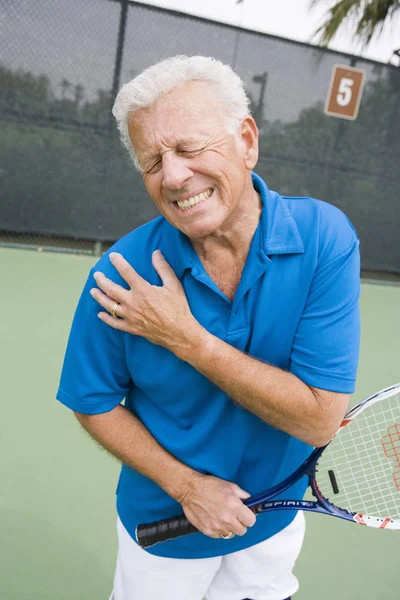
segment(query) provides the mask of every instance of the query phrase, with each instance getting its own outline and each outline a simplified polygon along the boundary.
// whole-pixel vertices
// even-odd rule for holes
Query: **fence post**
[[[113,128],[113,119],[111,111],[120,85],[120,78],[122,62],[127,19],[129,0],[120,0],[121,8],[119,27],[117,43],[117,48],[114,68],[113,83],[111,93],[109,119],[109,134]]]

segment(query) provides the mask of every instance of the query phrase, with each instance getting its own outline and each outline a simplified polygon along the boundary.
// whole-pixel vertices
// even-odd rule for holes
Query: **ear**
[[[240,132],[241,138],[243,145],[244,152],[243,156],[245,165],[248,170],[252,170],[255,166],[258,160],[259,150],[258,137],[259,139],[259,132],[255,121],[252,117],[248,116],[242,120]]]

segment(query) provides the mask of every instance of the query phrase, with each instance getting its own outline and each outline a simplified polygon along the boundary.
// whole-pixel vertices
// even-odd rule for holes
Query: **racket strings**
[[[384,451],[386,455],[389,459],[393,460],[396,467],[394,471],[394,479],[396,487],[400,490],[400,424],[396,424],[388,428],[388,435],[383,437],[383,445]]]
[[[323,453],[317,465],[317,484],[322,494],[332,503],[350,511],[380,517],[400,518],[400,392],[391,397],[367,407],[346,426],[342,428],[334,439]],[[333,472],[337,487],[334,492],[331,478],[328,471]]]

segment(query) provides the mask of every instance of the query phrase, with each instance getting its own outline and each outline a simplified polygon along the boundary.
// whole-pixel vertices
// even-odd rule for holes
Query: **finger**
[[[232,484],[232,490],[236,496],[237,496],[242,500],[244,500],[250,497],[250,494],[241,488],[236,484]]]
[[[242,524],[246,527],[251,527],[255,524],[256,516],[251,509],[244,504],[242,504],[238,512],[238,516],[237,517]],[[251,495],[236,484],[233,484],[233,491],[242,501],[248,499]]]
[[[112,317],[109,313],[105,312],[101,312],[96,316],[102,321],[113,328],[118,330],[123,331],[130,333],[131,331],[127,323],[122,318]]]
[[[218,537],[226,536],[230,532],[235,535],[241,536],[245,535],[247,531],[247,527],[237,518],[233,518],[229,523],[228,521],[224,523],[223,528],[220,527],[219,530]]]
[[[253,511],[249,508],[247,506],[243,505],[238,512],[238,514],[237,518],[241,523],[243,526],[247,527],[251,527],[255,524],[256,520],[256,516]]]
[[[115,301],[122,302],[126,299],[127,290],[109,279],[101,272],[95,272],[93,275],[97,285],[108,298]]]
[[[247,532],[247,527],[238,519],[236,519],[230,530],[236,535],[242,536],[246,534]]]
[[[144,284],[149,285],[135,270],[121,254],[113,252],[109,254],[110,261],[124,280],[127,282],[130,288]]]
[[[160,277],[165,287],[172,291],[177,290],[181,290],[182,286],[180,282],[172,268],[166,260],[160,251],[161,250],[155,250],[152,255],[152,262],[153,266]]]
[[[92,288],[90,291],[91,296],[104,308],[110,313],[114,312],[115,315],[122,318],[122,305],[113,298],[110,298],[99,289],[97,288]],[[116,308],[116,304],[119,306]]]

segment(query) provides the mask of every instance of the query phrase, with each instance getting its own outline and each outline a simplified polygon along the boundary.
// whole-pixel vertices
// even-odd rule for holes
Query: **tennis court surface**
[[[114,492],[119,470],[118,462],[106,454],[80,429],[71,412],[54,400],[66,342],[76,302],[89,270],[96,260],[92,257],[7,249],[0,249],[2,311],[0,316],[2,404],[0,479],[0,600],[107,600],[111,590],[116,553]],[[306,515],[308,529],[304,549],[296,567],[301,586],[295,600],[398,600],[400,585],[399,553],[400,533],[367,529],[318,515]],[[362,286],[361,304],[362,318],[362,344],[357,389],[352,402],[400,380],[400,285],[366,282]]]

